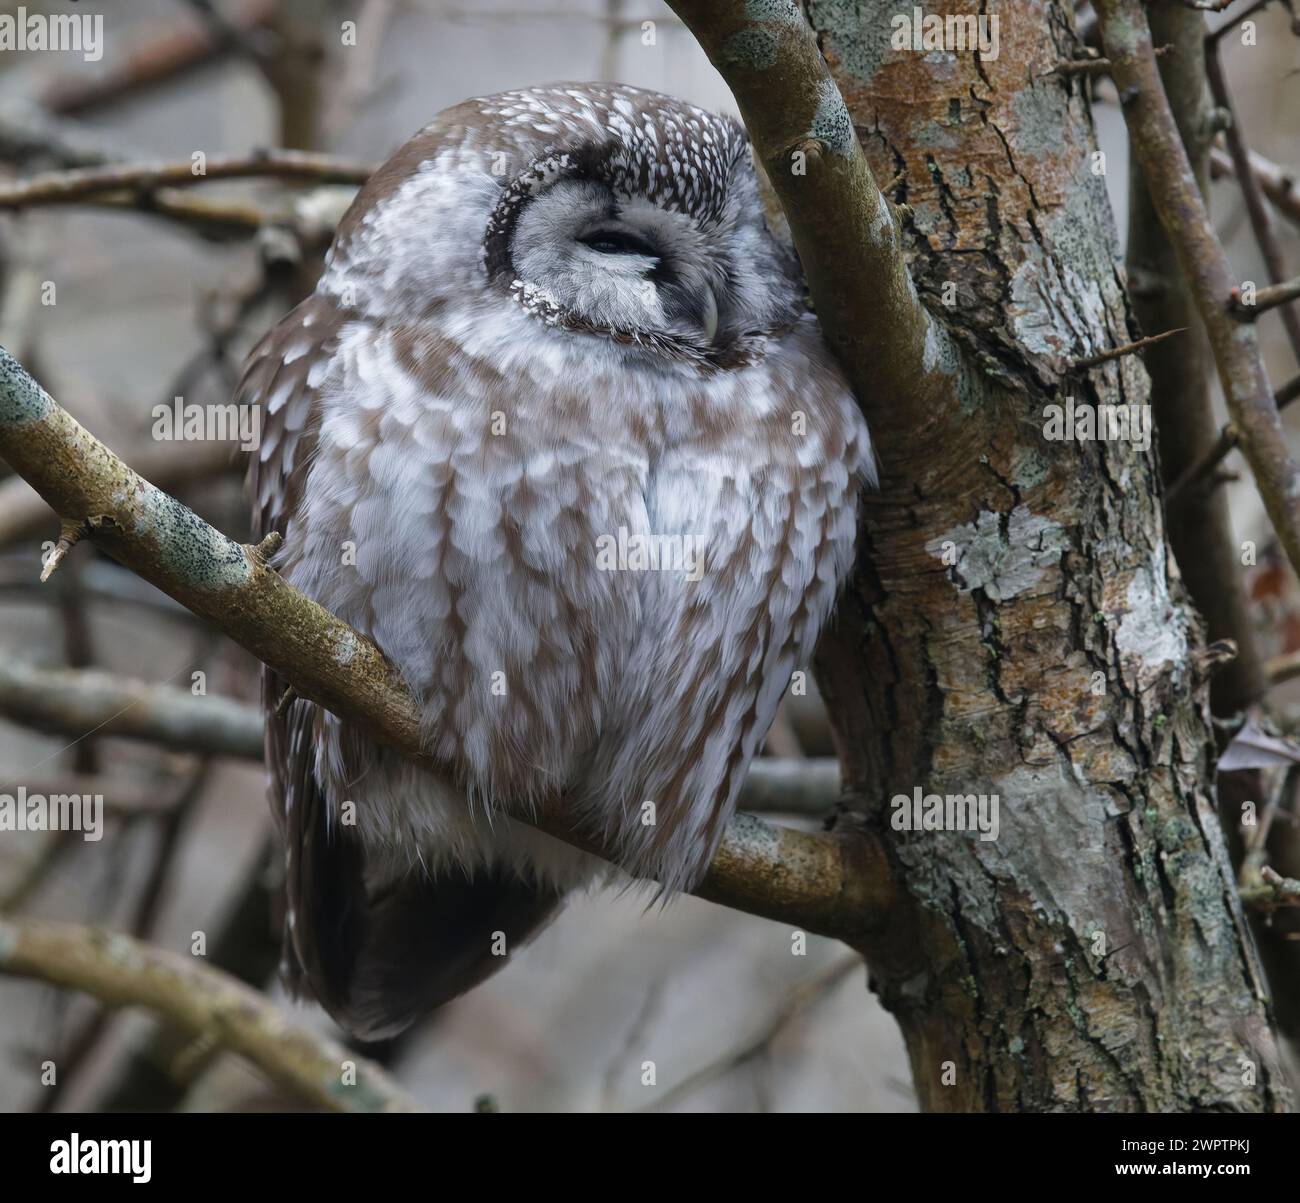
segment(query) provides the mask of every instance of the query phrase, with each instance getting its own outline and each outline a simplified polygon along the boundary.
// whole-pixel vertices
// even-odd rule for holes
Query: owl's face
[[[447,111],[403,148],[366,186],[341,226],[324,285],[352,309],[371,317],[427,315],[454,322],[457,308],[472,322],[509,312],[524,314],[551,338],[593,338],[631,358],[716,369],[744,362],[754,342],[794,321],[801,305],[797,264],[766,226],[746,136],[739,124],[658,94],[615,85],[560,85],[472,100]]]

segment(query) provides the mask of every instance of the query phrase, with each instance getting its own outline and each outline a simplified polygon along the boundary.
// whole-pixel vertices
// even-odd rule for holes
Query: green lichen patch
[[[15,425],[29,423],[41,420],[47,416],[53,407],[53,402],[47,394],[8,351],[0,346],[0,425]]]

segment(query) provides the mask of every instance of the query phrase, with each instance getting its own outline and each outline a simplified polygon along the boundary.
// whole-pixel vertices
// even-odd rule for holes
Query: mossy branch
[[[876,184],[847,107],[798,5],[788,0],[757,4],[743,0],[668,0],[732,89],[760,162],[782,204],[820,322],[863,407],[877,427],[904,417],[913,424],[913,438],[926,434],[916,415],[929,415],[929,423],[941,425],[958,411],[952,400],[962,361],[956,342],[922,304],[906,267],[902,239],[892,206]]]

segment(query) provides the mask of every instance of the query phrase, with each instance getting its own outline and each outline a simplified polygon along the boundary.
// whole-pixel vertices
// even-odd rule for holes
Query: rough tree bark
[[[981,6],[1001,17],[998,58],[891,50],[891,16],[912,16],[912,1],[810,0],[803,7],[841,89],[875,175],[900,208],[914,281],[931,312],[944,316],[984,380],[965,373],[939,410],[904,397],[863,397],[880,452],[882,488],[866,501],[867,538],[856,578],[819,660],[849,785],[866,801],[839,821],[878,832],[906,894],[889,929],[866,948],[875,989],[903,1027],[922,1107],[934,1110],[1278,1110],[1288,1105],[1259,972],[1231,879],[1212,799],[1212,753],[1196,620],[1170,572],[1155,451],[1129,443],[1052,441],[1043,436],[1047,404],[1148,403],[1148,376],[1135,355],[1079,371],[1074,364],[1138,337],[1081,76],[1052,70],[1077,52],[1069,5],[1040,0]],[[958,832],[895,833],[884,800],[920,788],[939,794],[998,794],[1001,836],[989,843]],[[762,63],[738,63],[702,39],[733,85]],[[968,4],[927,4],[927,13],[969,11]],[[784,6],[748,4],[749,19]]]

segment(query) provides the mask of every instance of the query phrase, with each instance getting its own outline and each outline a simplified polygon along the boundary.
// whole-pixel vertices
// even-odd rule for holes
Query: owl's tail
[[[371,896],[354,892],[343,898],[329,887],[317,894],[314,946],[305,956],[312,963],[299,976],[299,992],[312,994],[339,1024],[359,1039],[372,1041],[393,1037],[433,1010],[474,987],[504,965],[510,955],[537,933],[559,909],[564,894],[523,881],[509,870],[482,870],[471,878],[456,868],[434,879],[412,873]]]
[[[566,892],[541,884],[505,865],[480,867],[471,873],[454,865],[440,866],[434,876],[418,870],[378,880],[367,868],[365,851],[357,827],[327,822],[326,805],[313,771],[315,706],[300,698],[283,711],[268,704],[267,750],[272,772],[272,801],[286,845],[286,927],[282,971],[287,987],[297,996],[313,996],[342,1027],[361,1040],[379,1040],[394,1036],[438,1006],[462,994],[495,972],[558,911]],[[279,697],[283,686],[267,671],[267,699]]]
[[[311,851],[310,888],[299,895],[292,938],[286,940],[287,983],[296,994],[313,996],[341,1026],[359,1039],[371,1041],[392,1038],[442,1004],[466,992],[496,971],[555,915],[565,894],[527,881],[508,868],[481,869],[472,876],[453,866],[432,878],[421,872],[409,873],[377,890],[367,889],[363,877],[359,842],[335,829]]]

